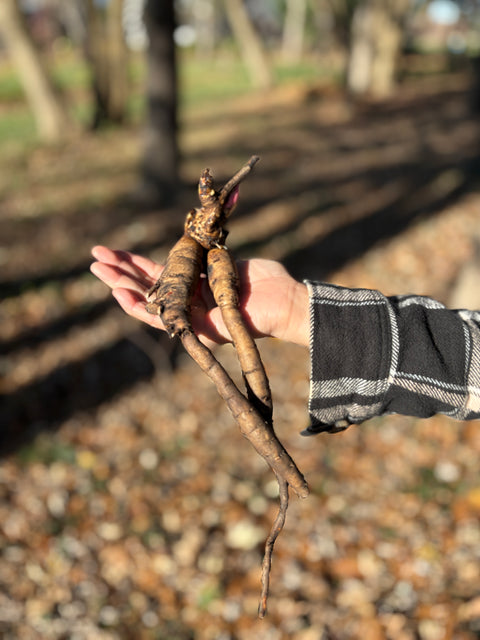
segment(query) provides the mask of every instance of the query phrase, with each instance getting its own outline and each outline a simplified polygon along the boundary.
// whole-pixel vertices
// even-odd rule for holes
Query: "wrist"
[[[293,281],[288,305],[286,305],[286,312],[280,329],[277,336],[283,340],[302,346],[309,346],[310,329],[309,296],[307,286],[301,282]]]

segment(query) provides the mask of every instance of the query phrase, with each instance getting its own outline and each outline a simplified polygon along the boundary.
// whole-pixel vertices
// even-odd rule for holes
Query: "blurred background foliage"
[[[238,257],[260,256],[281,260],[297,278],[309,277],[351,286],[378,288],[387,294],[410,292],[431,295],[451,305],[479,307],[480,1],[457,0],[0,0],[0,636],[7,638],[276,639],[475,640],[480,630],[480,487],[478,477],[480,442],[478,423],[460,425],[443,416],[421,421],[391,415],[336,436],[306,441],[296,435],[307,423],[308,353],[293,346],[265,340],[260,343],[274,392],[276,428],[313,487],[308,501],[294,501],[276,550],[269,617],[261,625],[255,620],[262,543],[277,505],[270,474],[237,433],[216,393],[169,339],[134,322],[117,309],[105,287],[88,274],[90,247],[96,243],[137,251],[162,261],[180,230],[186,212],[197,203],[195,188],[200,171],[209,165],[220,185],[255,152],[262,160],[242,187],[240,204],[231,224],[230,244]],[[220,355],[234,369],[234,357],[225,346]]]
[[[474,64],[480,54],[479,9],[476,0],[388,0],[381,2],[362,0],[270,0],[261,4],[236,0],[213,0],[165,2],[161,4],[172,9],[159,11],[145,0],[27,0],[23,1],[6,0],[2,6],[3,43],[0,82],[0,97],[4,105],[16,103],[19,108],[1,115],[6,137],[18,139],[20,130],[24,129],[25,142],[31,141],[34,127],[39,138],[52,141],[66,140],[77,123],[95,128],[106,122],[139,122],[144,116],[146,63],[149,40],[143,11],[159,24],[168,23],[167,34],[159,32],[167,44],[154,60],[158,66],[165,57],[170,65],[176,64],[180,82],[178,88],[181,107],[218,97],[241,95],[255,87],[265,89],[292,80],[334,83],[354,95],[385,96],[412,75],[442,73]],[[23,96],[27,97],[35,123],[25,127]],[[48,120],[58,120],[57,125],[44,129],[47,116],[35,107],[39,101],[44,110],[52,109]],[[168,39],[176,43],[177,55],[168,54]],[[53,95],[52,103],[42,102],[42,95],[50,89]],[[27,59],[30,47],[37,62]],[[62,117],[71,124],[64,128]]]

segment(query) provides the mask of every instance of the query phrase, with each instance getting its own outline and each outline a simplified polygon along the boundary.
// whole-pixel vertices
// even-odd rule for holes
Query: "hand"
[[[292,278],[279,262],[261,259],[252,259],[238,263],[241,284],[240,299],[240,308],[251,333],[254,338],[269,336],[307,346],[309,338],[308,297],[306,286]],[[163,270],[162,266],[144,257],[124,251],[114,251],[102,246],[92,248],[92,254],[96,260],[91,266],[91,272],[112,289],[112,294],[127,314],[156,328],[164,329],[160,317],[147,312],[145,308],[147,291],[156,281]],[[220,310],[216,305],[206,279],[203,275],[192,301],[192,325],[198,336],[220,344],[229,341],[230,337],[223,321]]]

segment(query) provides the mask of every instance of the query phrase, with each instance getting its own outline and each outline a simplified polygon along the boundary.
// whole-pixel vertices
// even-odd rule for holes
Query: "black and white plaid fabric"
[[[480,418],[480,312],[448,309],[431,298],[416,296],[386,297],[376,290],[350,289],[322,283],[306,282],[310,293],[311,365],[309,412],[313,424],[302,433],[307,435],[323,432],[336,432],[375,416],[390,413],[428,417],[440,412],[461,420]]]

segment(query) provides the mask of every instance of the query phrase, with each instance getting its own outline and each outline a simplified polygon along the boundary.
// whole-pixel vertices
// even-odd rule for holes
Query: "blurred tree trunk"
[[[351,34],[351,27],[354,13],[359,4],[361,4],[366,0],[323,0],[320,4],[321,8],[325,14],[329,14],[333,23],[333,31],[338,42],[347,50],[349,50]]]
[[[215,48],[217,35],[216,30],[216,4],[215,0],[202,0],[202,2],[192,2],[192,14],[196,37],[195,51],[201,57],[207,57],[213,55]]]
[[[224,4],[227,17],[235,39],[239,47],[241,54],[249,73],[253,85],[257,88],[266,89],[272,86],[273,82],[271,68],[260,39],[251,21],[243,0],[224,0]]]
[[[109,62],[110,88],[108,106],[108,111],[110,119],[120,122],[124,120],[127,111],[129,92],[128,69],[128,53],[124,37],[122,20],[123,0],[110,0],[107,6],[106,15],[106,24],[107,58]]]
[[[370,87],[375,44],[374,39],[375,33],[373,23],[375,19],[375,13],[372,8],[365,4],[360,4],[354,13],[351,25],[351,39],[348,58],[346,82],[348,90],[352,93],[357,95],[365,93],[369,91]]]
[[[59,17],[60,21],[64,27],[68,38],[76,47],[83,48],[87,37],[86,30],[86,24],[84,6],[84,0],[55,0],[51,0],[52,5]]]
[[[40,54],[35,46],[25,25],[23,17],[15,0],[0,0],[0,26],[3,40],[17,70],[29,104],[34,116],[39,137],[45,142],[52,143],[59,141],[64,138],[66,133],[71,127],[65,106],[57,94],[42,61]]]
[[[128,93],[128,56],[123,34],[122,19],[122,0],[110,0],[104,9],[99,8],[94,0],[88,0],[87,56],[91,64],[92,80],[92,85],[95,98],[95,105],[92,123],[93,130],[108,122],[121,123],[125,119],[127,107]]]
[[[149,40],[147,52],[146,119],[144,134],[143,155],[141,166],[141,182],[136,195],[146,203],[168,203],[175,195],[178,187],[179,153],[177,135],[177,69],[174,37],[175,21],[174,0],[147,0],[144,14],[144,18]]]
[[[480,114],[480,55],[472,56],[471,60],[472,74],[471,104],[474,113]]]
[[[286,0],[286,7],[282,40],[282,48],[281,52],[284,62],[291,64],[297,63],[301,58],[303,50],[305,30],[305,25],[307,9],[307,0]]]
[[[385,96],[392,92],[396,82],[396,71],[403,38],[403,29],[405,18],[409,8],[409,0],[361,0],[356,4],[351,23],[349,55],[347,69],[347,87],[350,92],[357,95],[368,93],[375,96]]]

